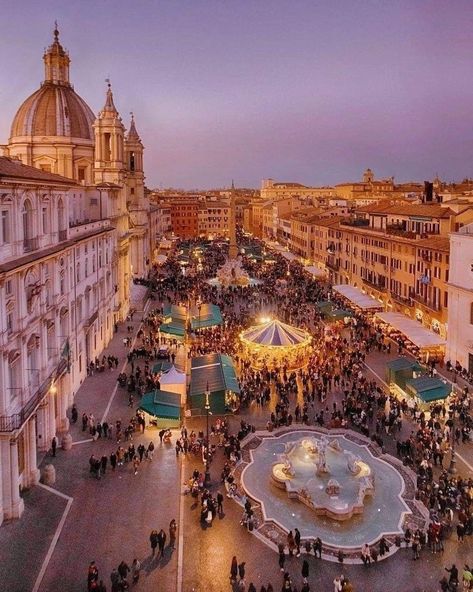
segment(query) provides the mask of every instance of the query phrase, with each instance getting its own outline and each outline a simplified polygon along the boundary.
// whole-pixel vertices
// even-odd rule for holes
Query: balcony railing
[[[406,230],[400,226],[396,225],[387,225],[386,228],[386,234],[388,234],[402,237],[410,239],[414,239],[418,236],[415,232]]]
[[[419,304],[433,311],[437,312],[441,310],[441,305],[433,302],[419,295],[414,294],[412,297],[413,300]]]
[[[39,248],[39,242],[37,237],[35,238],[28,238],[23,240],[23,248],[24,252],[30,252]]]
[[[0,416],[0,432],[11,432],[21,428],[26,421],[31,417],[46,395],[54,380],[66,370],[67,366],[67,359],[61,357],[61,360],[53,371],[37,390],[32,397],[30,397],[19,412],[15,414],[7,416]]]
[[[355,218],[353,219],[349,219],[341,220],[339,224],[349,226],[356,227],[368,227],[369,225],[369,219],[361,218]]]
[[[412,304],[411,298],[406,298],[396,293],[391,291],[390,294],[393,300],[398,303],[407,306],[411,306]]]
[[[387,291],[387,287],[386,285],[377,283],[367,279],[362,279],[363,283],[370,287],[383,292]]]
[[[332,270],[333,271],[338,271],[339,269],[339,264],[335,261],[327,260],[326,263],[326,267]]]

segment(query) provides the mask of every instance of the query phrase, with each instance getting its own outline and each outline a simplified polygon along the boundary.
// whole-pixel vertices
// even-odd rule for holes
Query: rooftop
[[[3,156],[0,156],[0,181],[7,178],[9,179],[33,181],[37,181],[50,184],[59,184],[72,187],[78,184],[74,181],[53,173],[52,173],[30,166],[24,164],[19,160]]]

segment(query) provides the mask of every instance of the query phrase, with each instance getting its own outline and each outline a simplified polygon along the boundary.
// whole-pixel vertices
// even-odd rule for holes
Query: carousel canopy
[[[310,342],[310,335],[305,331],[286,324],[278,320],[272,320],[261,325],[246,330],[241,336],[243,340],[258,345],[272,347],[283,347],[307,344]]]

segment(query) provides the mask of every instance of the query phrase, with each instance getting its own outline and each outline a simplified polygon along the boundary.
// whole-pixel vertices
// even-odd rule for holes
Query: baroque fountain
[[[271,545],[285,540],[288,531],[298,528],[303,539],[321,538],[324,548],[324,556],[336,558],[340,550],[357,561],[362,544],[374,544],[383,536],[390,541],[391,552],[396,550],[395,537],[402,536],[406,526],[424,528],[429,515],[423,505],[415,499],[415,474],[394,457],[383,453],[367,438],[350,430],[339,429],[328,431],[321,428],[302,427],[280,428],[275,432],[257,432],[248,436],[242,444],[242,460],[234,471],[236,493],[235,500],[242,504],[249,497],[258,517],[257,533],[267,539]]]
[[[363,513],[365,497],[373,495],[375,490],[375,480],[370,466],[353,452],[343,450],[338,438],[330,439],[323,436],[318,439],[312,437],[285,443],[285,450],[273,464],[271,472],[272,481],[277,486],[286,490],[288,497],[297,500],[313,510],[318,515],[322,515],[337,520],[349,520],[353,515]]]

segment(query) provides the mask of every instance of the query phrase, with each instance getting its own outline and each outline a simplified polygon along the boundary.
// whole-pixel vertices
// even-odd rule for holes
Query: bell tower
[[[95,183],[102,183],[106,182],[120,184],[123,180],[125,170],[124,157],[124,135],[125,129],[118,112],[114,104],[110,81],[106,80],[108,85],[105,104],[94,123],[95,141]]]
[[[143,205],[144,195],[143,153],[144,149],[141,139],[136,129],[134,116],[131,112],[131,120],[129,130],[125,140],[125,152],[127,176],[127,181],[128,193],[127,202],[135,206]]]

